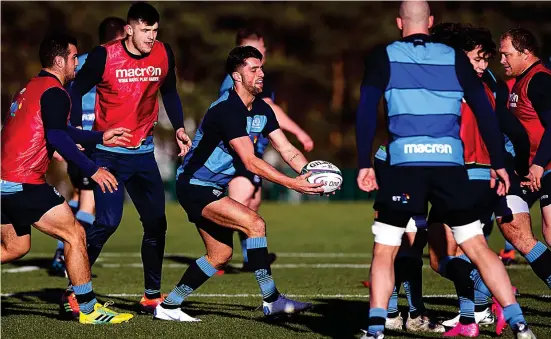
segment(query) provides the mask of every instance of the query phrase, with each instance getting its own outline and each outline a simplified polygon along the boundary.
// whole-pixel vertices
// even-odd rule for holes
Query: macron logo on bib
[[[145,82],[158,81],[161,74],[161,68],[157,67],[149,66],[150,67],[139,68],[121,69],[117,69],[115,75],[119,82],[119,83],[138,82]]]
[[[447,144],[404,144],[404,154],[421,153],[430,153],[449,154],[453,154],[451,145]]]

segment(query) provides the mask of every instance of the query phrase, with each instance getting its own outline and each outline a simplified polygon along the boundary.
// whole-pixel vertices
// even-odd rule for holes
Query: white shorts
[[[506,216],[510,216],[515,214],[526,213],[531,213],[527,202],[520,197],[516,195],[507,195],[500,200],[499,205],[495,213],[495,218],[500,218]]]

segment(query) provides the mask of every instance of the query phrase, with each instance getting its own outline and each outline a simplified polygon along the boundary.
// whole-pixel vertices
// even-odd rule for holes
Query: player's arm
[[[544,73],[537,73],[530,81],[527,93],[530,100],[539,117],[540,120],[545,130],[536,153],[531,164],[544,168],[551,160],[551,75]]]
[[[519,120],[507,107],[507,103],[509,95],[509,90],[505,82],[501,81],[498,81],[496,91],[496,115],[499,125],[501,131],[508,136],[512,143],[515,151],[515,170],[518,175],[522,177],[528,175],[529,160],[530,154],[530,144],[527,132]]]
[[[356,115],[356,144],[358,156],[358,161],[359,173],[357,178],[357,182],[360,189],[368,192],[378,188],[375,178],[375,174],[372,168],[372,163],[371,159],[373,143],[375,136],[377,124],[378,106],[385,89],[388,84],[390,77],[390,62],[385,48],[379,47],[374,50],[365,62],[365,68],[364,75],[360,91],[360,100]]]
[[[254,146],[246,130],[246,127],[242,119],[236,119],[222,114],[218,120],[219,128],[222,132],[224,140],[228,140],[230,145],[237,154],[247,170],[259,176],[268,180],[304,194],[318,194],[323,193],[322,184],[311,184],[306,181],[307,175],[302,175],[295,178],[291,178],[285,175],[266,162],[255,155]],[[265,134],[273,132],[273,129],[267,125],[265,128]],[[274,126],[278,126],[276,120]]]
[[[504,141],[500,131],[498,122],[481,81],[474,70],[467,56],[462,51],[456,51],[455,56],[455,64],[456,74],[460,84],[463,89],[465,99],[475,115],[481,135],[488,150],[493,168],[500,169],[504,169]]]
[[[176,133],[176,138],[180,151],[179,156],[185,155],[189,150],[191,146],[191,141],[185,132],[184,123],[184,115],[181,101],[177,90],[177,86],[174,55],[169,45],[165,44],[166,51],[167,53],[169,66],[168,73],[163,83],[160,88],[160,91],[167,115]]]
[[[76,135],[77,139],[102,143],[103,141],[103,133],[83,131],[73,128],[73,132],[67,125],[67,119],[70,108],[70,102],[69,97],[66,92],[59,88],[51,88],[44,92],[40,100],[42,120],[45,132],[46,141],[65,159],[72,162],[81,169],[84,175],[91,178],[96,181],[105,193],[105,189],[113,192],[118,184],[114,176],[99,167],[84,155],[77,147],[70,134]]]
[[[82,126],[82,96],[87,93],[102,80],[103,75],[107,58],[107,50],[102,46],[98,46],[92,50],[82,68],[77,74],[75,79],[71,85],[69,91],[72,104],[70,119],[71,125],[77,127]]]
[[[281,128],[282,129],[291,133],[295,135],[298,140],[303,144],[305,151],[309,152],[313,149],[314,145],[313,141],[309,135],[295,122],[288,116],[280,106],[275,103],[270,97],[265,97],[261,99],[263,99],[272,109],[276,117]]]

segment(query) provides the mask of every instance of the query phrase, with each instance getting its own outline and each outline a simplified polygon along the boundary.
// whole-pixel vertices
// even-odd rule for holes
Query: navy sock
[[[504,315],[505,319],[509,325],[510,326],[515,330],[516,330],[516,326],[518,323],[522,323],[526,324],[526,322],[523,316],[522,311],[518,303],[517,303],[504,307],[503,312],[504,310]]]
[[[246,241],[246,245],[248,253],[249,264],[254,271],[255,277],[259,285],[264,301],[268,303],[276,301],[280,294],[277,289],[271,273],[268,254],[266,237],[258,237],[256,238],[248,238]]]
[[[537,242],[533,248],[525,257],[527,261],[528,261],[534,272],[540,279],[546,283],[549,288],[551,288],[551,252],[547,247],[547,246],[540,242]]]
[[[416,258],[410,257],[403,258],[398,258],[403,262],[404,278],[404,288],[409,306],[410,318],[416,318],[425,311],[425,308],[422,296],[422,267],[423,263],[421,257]]]
[[[508,252],[514,250],[515,250],[515,249],[511,243],[509,243],[506,239],[504,247],[504,251]]]
[[[461,258],[455,257],[448,261],[445,269],[446,277],[453,282],[459,299],[460,313],[460,323],[465,325],[475,323],[474,314],[474,284],[470,277],[470,274],[475,268],[473,264]]]
[[[473,282],[474,286],[474,294],[475,312],[481,312],[487,309],[489,305],[488,304],[488,298],[491,297],[491,293],[486,285],[483,281],[479,272],[476,268],[471,273],[470,277]]]
[[[218,271],[218,270],[207,261],[205,255],[192,263],[184,273],[180,281],[164,300],[161,305],[165,308],[170,309],[175,309],[180,307],[183,302],[193,291],[197,289]]]
[[[141,254],[144,271],[145,294],[149,299],[161,298],[160,291],[161,283],[162,265],[164,253],[166,232],[167,226],[166,216],[157,219],[146,221],[142,221],[144,232],[142,241]],[[147,294],[148,289],[154,293]]]
[[[398,316],[399,315],[398,302],[399,285],[395,286],[392,294],[389,300],[388,311],[388,317],[390,318],[394,318]]]
[[[63,250],[64,248],[64,243],[60,240],[57,241],[57,246],[56,250]]]
[[[73,287],[74,292],[81,312],[85,314],[91,314],[94,310],[94,306],[97,302],[95,294],[93,291],[91,282],[82,285],[74,286]]]
[[[374,335],[378,332],[384,332],[384,328],[387,315],[387,310],[380,308],[373,308],[369,310],[368,328],[367,330],[369,335]]]

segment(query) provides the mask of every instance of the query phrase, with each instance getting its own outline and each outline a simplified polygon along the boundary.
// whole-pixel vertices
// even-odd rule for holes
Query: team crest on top
[[[261,120],[259,116],[255,116],[252,122],[252,128],[258,129],[256,128],[261,128],[261,124],[262,124]]]

